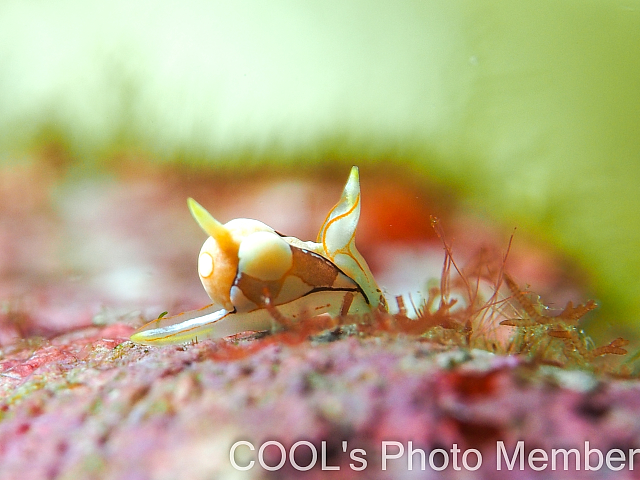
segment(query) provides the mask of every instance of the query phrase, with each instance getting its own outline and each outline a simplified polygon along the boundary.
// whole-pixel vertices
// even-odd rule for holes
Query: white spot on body
[[[209,253],[203,252],[199,255],[198,264],[198,270],[200,277],[207,278],[212,275],[214,267],[213,259]]]

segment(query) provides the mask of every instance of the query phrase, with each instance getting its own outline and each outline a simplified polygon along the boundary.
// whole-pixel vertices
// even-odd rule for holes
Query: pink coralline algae
[[[545,478],[637,478],[636,467],[630,468],[629,452],[640,448],[640,387],[636,382],[600,378],[588,372],[533,365],[523,359],[440,345],[404,336],[344,336],[328,342],[326,335],[296,344],[277,343],[265,338],[248,337],[204,342],[183,347],[144,347],[126,340],[132,329],[120,323],[104,328],[89,328],[6,353],[0,364],[3,396],[0,426],[0,479],[97,478],[130,479],[175,478],[202,479],[219,478],[372,478],[381,479],[426,478],[533,478],[544,464]],[[602,467],[594,471],[585,471],[585,441],[591,451],[589,467],[598,467],[597,449],[603,453]],[[616,451],[607,459],[607,453],[618,448],[628,458],[623,469],[614,472]],[[230,347],[250,353],[237,359],[220,360],[221,353]],[[561,449],[576,449],[581,457],[576,471],[573,452],[566,466]],[[439,473],[446,452],[448,465]]]

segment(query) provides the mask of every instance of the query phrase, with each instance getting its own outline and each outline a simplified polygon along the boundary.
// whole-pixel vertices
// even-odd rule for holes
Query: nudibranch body
[[[209,236],[202,247],[198,259],[198,272],[203,285],[213,303],[202,309],[159,318],[138,329],[130,338],[134,342],[154,345],[184,343],[206,338],[219,338],[243,332],[268,330],[273,326],[274,318],[267,305],[274,306],[282,316],[292,319],[323,314],[362,313],[378,308],[386,309],[385,299],[377,285],[366,262],[355,247],[355,233],[360,213],[360,193],[358,169],[354,166],[339,201],[330,211],[319,232],[316,242],[302,241],[294,237],[283,236],[262,222],[250,219],[234,219],[223,225],[215,219],[193,199],[188,199],[189,208],[196,221]]]

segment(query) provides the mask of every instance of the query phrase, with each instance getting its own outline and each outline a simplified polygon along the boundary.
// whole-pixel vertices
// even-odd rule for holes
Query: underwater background
[[[422,283],[438,273],[442,253],[433,261],[406,250],[391,256],[401,242],[413,245],[430,238],[429,215],[440,217],[462,255],[472,239],[486,239],[504,250],[515,227],[513,249],[518,280],[542,295],[545,304],[594,298],[601,307],[590,315],[589,334],[637,336],[640,290],[640,2],[632,0],[594,1],[384,1],[152,2],[58,0],[49,2],[7,0],[0,4],[0,244],[0,291],[4,303],[24,302],[54,326],[81,323],[105,309],[198,305],[205,301],[193,266],[202,236],[186,212],[185,197],[195,196],[223,220],[249,215],[311,240],[352,164],[362,171],[364,227],[358,242],[367,258],[376,256],[375,242],[391,245],[377,267],[389,285],[408,267],[425,269],[408,277]],[[391,263],[396,273],[383,273]],[[411,286],[395,282],[398,290]]]

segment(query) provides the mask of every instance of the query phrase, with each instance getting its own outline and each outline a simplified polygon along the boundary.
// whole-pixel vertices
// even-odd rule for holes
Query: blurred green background
[[[557,246],[582,265],[601,308],[593,332],[619,325],[640,330],[640,116],[640,1],[485,0],[363,1],[151,1],[4,0],[0,4],[0,158],[4,163],[18,162],[41,144],[54,141],[65,149],[71,175],[91,175],[108,169],[120,151],[133,151],[159,162],[183,162],[240,172],[276,164],[290,170],[332,162],[369,168],[405,168],[407,176],[447,184],[471,211],[500,222],[508,233],[516,224],[520,232]]]

